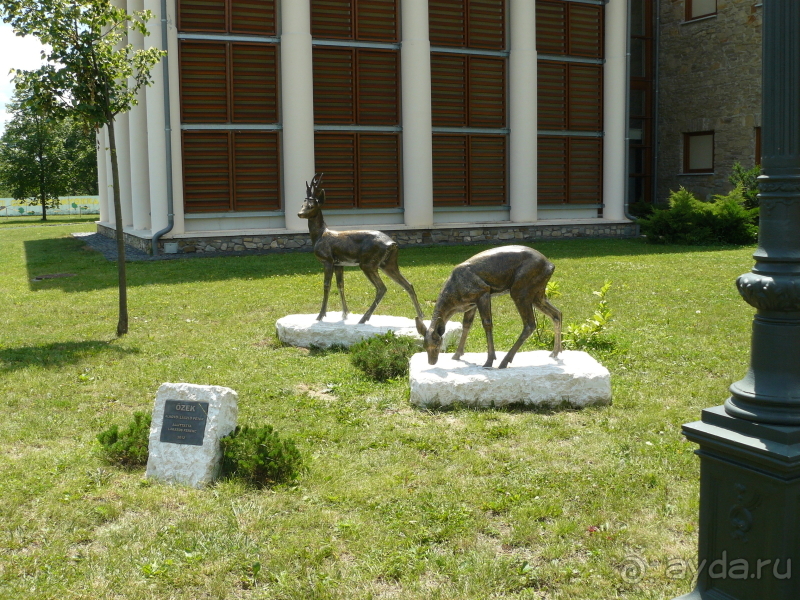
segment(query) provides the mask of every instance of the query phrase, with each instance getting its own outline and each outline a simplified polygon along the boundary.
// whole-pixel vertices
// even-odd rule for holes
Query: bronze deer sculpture
[[[307,219],[315,256],[324,264],[324,286],[322,307],[316,320],[322,320],[326,314],[332,276],[335,272],[337,285],[341,299],[343,319],[349,314],[344,292],[343,266],[359,266],[369,280],[376,287],[376,295],[372,304],[358,323],[366,323],[372,315],[385,294],[387,289],[379,274],[380,269],[407,292],[414,304],[417,327],[423,326],[423,315],[414,288],[401,274],[397,263],[398,253],[398,244],[383,232],[368,230],[336,231],[328,229],[323,218],[322,209],[325,199],[325,191],[320,188],[322,174],[316,174],[310,185],[306,181],[307,195],[298,216]]]
[[[553,320],[555,335],[554,348],[550,356],[556,358],[561,350],[561,312],[548,301],[545,294],[547,283],[555,269],[554,265],[536,250],[523,246],[504,246],[481,252],[456,267],[446,281],[438,297],[432,316],[429,328],[417,324],[418,331],[424,338],[423,346],[428,356],[429,365],[436,364],[446,324],[456,312],[464,312],[462,335],[454,359],[458,361],[464,353],[464,346],[476,312],[480,313],[487,340],[488,356],[484,367],[490,368],[496,358],[494,347],[492,328],[491,296],[509,292],[523,321],[523,329],[518,339],[500,363],[499,368],[506,368],[524,342],[536,328],[534,306]]]

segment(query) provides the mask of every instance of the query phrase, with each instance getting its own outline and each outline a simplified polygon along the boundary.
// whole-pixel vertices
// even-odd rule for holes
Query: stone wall
[[[433,229],[406,229],[398,230],[384,229],[385,233],[394,239],[402,247],[460,244],[501,243],[530,242],[540,240],[583,238],[633,237],[639,234],[637,224],[626,221],[600,221],[568,224],[498,225],[484,225],[444,227]],[[248,236],[240,235],[166,239],[158,240],[159,251],[164,253],[164,243],[178,243],[178,253],[216,253],[220,252],[239,253],[255,252],[260,253],[298,251],[311,251],[312,244],[308,233],[277,233]],[[151,249],[151,240],[125,234],[126,244],[149,253]],[[97,232],[107,237],[114,238],[114,229],[98,224]]]
[[[714,194],[725,193],[731,189],[728,179],[734,163],[738,161],[747,169],[755,165],[755,127],[761,126],[761,45],[762,9],[757,0],[718,0],[716,16],[685,22],[685,0],[661,0],[659,12],[659,80],[657,186],[657,202],[665,202],[670,190],[683,186],[704,198]],[[715,134],[715,169],[713,174],[683,174],[683,133],[714,130]]]

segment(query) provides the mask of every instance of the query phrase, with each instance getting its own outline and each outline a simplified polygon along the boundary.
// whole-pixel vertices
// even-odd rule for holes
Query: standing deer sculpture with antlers
[[[456,267],[446,281],[437,299],[428,329],[417,323],[417,329],[424,338],[423,346],[428,356],[429,364],[436,365],[447,321],[457,312],[464,312],[462,335],[454,359],[458,361],[464,353],[465,343],[477,310],[480,314],[487,340],[488,354],[484,367],[491,367],[496,357],[494,348],[491,297],[498,294],[509,293],[523,321],[523,330],[518,339],[500,363],[499,368],[506,368],[524,342],[536,328],[534,306],[553,320],[555,334],[554,348],[550,356],[556,358],[561,350],[561,312],[548,301],[545,294],[547,283],[555,269],[554,265],[536,250],[523,246],[504,246],[481,252]]]
[[[358,323],[367,323],[385,294],[387,289],[379,274],[379,269],[401,286],[409,295],[416,311],[416,319],[417,327],[424,327],[423,314],[413,287],[401,274],[397,263],[398,251],[397,243],[384,233],[370,230],[336,231],[328,229],[323,218],[322,209],[325,199],[325,191],[321,188],[322,174],[316,174],[310,185],[306,181],[307,195],[298,216],[307,219],[315,256],[324,264],[324,286],[322,307],[316,320],[322,320],[326,314],[332,275],[335,273],[342,306],[342,314],[345,319],[349,313],[344,292],[343,266],[358,266],[376,289],[376,295],[372,304]]]

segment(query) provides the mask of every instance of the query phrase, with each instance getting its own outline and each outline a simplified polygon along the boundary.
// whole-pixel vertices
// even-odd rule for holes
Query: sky
[[[11,83],[12,75],[8,73],[12,68],[21,69],[34,69],[41,65],[40,53],[43,47],[37,39],[29,36],[24,38],[15,36],[10,25],[0,22],[0,134],[5,129],[5,123],[9,118],[6,112],[6,104],[10,102],[14,89],[13,83]]]

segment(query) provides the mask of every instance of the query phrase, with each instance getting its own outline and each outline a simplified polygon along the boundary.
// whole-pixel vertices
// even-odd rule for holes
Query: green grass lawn
[[[0,236],[0,405],[0,599],[386,599],[423,600],[671,598],[691,590],[691,573],[676,581],[665,574],[668,560],[695,558],[698,508],[698,460],[680,432],[680,424],[698,419],[702,408],[723,403],[729,384],[745,375],[752,311],[736,294],[734,278],[750,269],[752,248],[699,249],[648,246],[639,240],[581,240],[536,244],[554,263],[562,296],[555,301],[569,324],[589,317],[604,279],[614,282],[608,298],[615,315],[609,334],[615,345],[594,354],[611,370],[614,405],[577,411],[485,410],[422,411],[409,405],[407,381],[374,384],[351,366],[346,352],[314,352],[282,346],[275,340],[275,320],[289,313],[317,313],[321,299],[322,269],[310,254],[195,259],[129,263],[130,334],[116,340],[116,267],[68,234],[93,229],[91,224],[4,230]],[[273,425],[281,435],[293,436],[311,466],[296,486],[257,490],[227,480],[202,491],[147,482],[142,471],[124,471],[102,463],[95,435],[113,423],[126,424],[135,410],[149,411],[161,382],[228,385],[239,392],[239,423]],[[401,270],[415,286],[427,317],[449,269],[484,246],[401,250]],[[497,349],[508,350],[522,326],[508,296],[493,301]],[[372,300],[372,287],[360,273],[347,271],[349,308],[362,313]],[[414,315],[408,296],[391,281],[380,314]],[[618,572],[631,555],[649,563],[642,582],[628,583]],[[466,350],[485,351],[484,333],[476,323]],[[75,276],[32,282],[32,277],[59,273]],[[329,309],[339,310],[335,293]],[[536,348],[533,338],[521,350]]]

